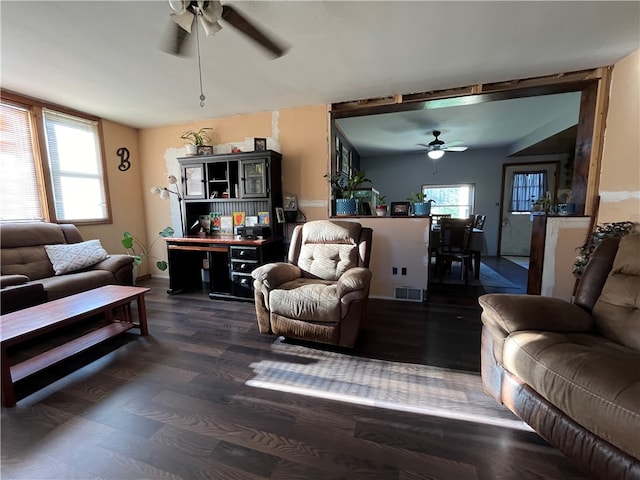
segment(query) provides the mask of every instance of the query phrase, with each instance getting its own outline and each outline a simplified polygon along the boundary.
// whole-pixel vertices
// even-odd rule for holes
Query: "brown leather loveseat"
[[[485,392],[508,407],[544,438],[595,478],[608,479],[640,479],[640,233],[632,233],[620,239],[607,239],[598,247],[581,280],[573,303],[549,297],[522,295],[491,294],[480,297],[483,327],[482,340],[482,379]]]
[[[64,245],[76,246],[80,249],[83,239],[78,229],[73,224],[33,223],[3,223],[0,227],[0,298],[2,313],[6,313],[47,301],[53,300],[109,284],[132,285],[133,258],[125,254],[106,255],[97,241],[84,242],[89,244],[87,250],[93,252],[102,250],[105,258],[85,267],[75,268],[73,263],[75,259],[71,258],[73,247],[61,252],[68,273],[56,273],[46,246],[53,246],[59,251],[65,249]]]

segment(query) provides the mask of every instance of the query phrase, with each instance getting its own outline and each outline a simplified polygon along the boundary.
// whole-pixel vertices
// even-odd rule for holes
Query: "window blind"
[[[0,107],[0,221],[25,221],[44,220],[42,205],[40,199],[40,191],[32,136],[31,117],[28,109],[2,101]]]
[[[104,187],[100,146],[97,122],[43,108],[43,116],[56,216],[59,221],[102,220],[108,216]]]

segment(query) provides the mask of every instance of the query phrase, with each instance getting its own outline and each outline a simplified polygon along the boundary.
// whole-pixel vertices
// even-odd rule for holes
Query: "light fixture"
[[[436,149],[432,150],[431,150],[427,153],[428,157],[434,160],[440,159],[444,156],[445,152],[444,150]]]
[[[153,186],[150,190],[152,194],[159,195],[161,199],[168,200],[172,194],[176,196],[178,201],[180,215],[181,231],[184,236],[184,227],[182,209],[182,200],[183,198],[181,194],[178,186],[178,182],[177,178],[173,175],[167,175],[167,181],[170,186],[175,184],[175,190],[165,187]]]

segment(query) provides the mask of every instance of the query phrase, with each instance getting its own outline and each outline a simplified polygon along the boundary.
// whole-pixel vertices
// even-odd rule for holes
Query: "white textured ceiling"
[[[585,69],[612,64],[640,47],[640,2],[403,2],[275,1],[229,2],[291,46],[287,55],[275,60],[229,26],[213,37],[201,38],[204,92],[207,98],[205,108],[199,106],[199,85],[195,57],[179,58],[163,53],[158,47],[169,22],[169,7],[167,1],[100,1],[46,2],[1,0],[1,81],[4,88],[93,114],[114,121],[139,128],[190,122],[245,113],[455,87]],[[443,128],[443,139],[473,141],[471,132],[451,132],[456,139],[446,135],[448,123],[433,117],[414,126],[425,135],[434,123]]]

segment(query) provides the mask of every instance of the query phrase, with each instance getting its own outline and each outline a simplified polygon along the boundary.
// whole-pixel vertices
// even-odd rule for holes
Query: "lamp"
[[[446,151],[438,149],[434,149],[427,152],[428,157],[434,160],[440,159],[444,156],[445,152]]]
[[[182,235],[184,235],[184,229],[182,207],[182,200],[183,198],[181,194],[178,186],[178,182],[177,178],[173,175],[167,175],[167,181],[170,186],[175,184],[175,191],[167,187],[154,186],[150,189],[151,193],[155,194],[160,196],[160,198],[166,200],[170,199],[171,194],[176,195],[178,202],[180,214],[180,218],[181,228]]]

